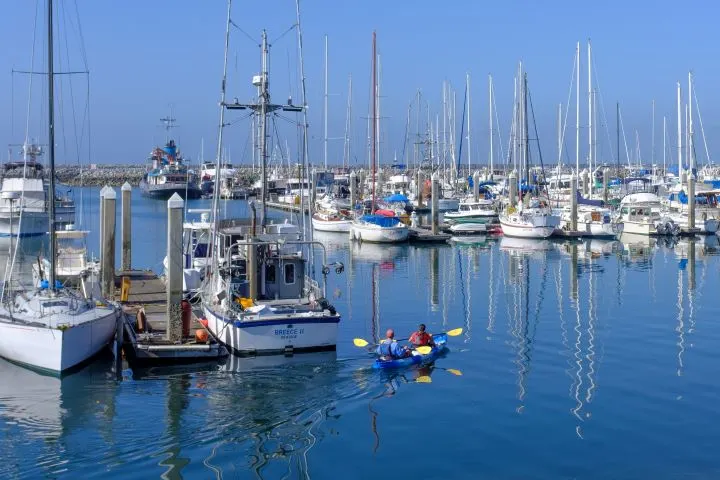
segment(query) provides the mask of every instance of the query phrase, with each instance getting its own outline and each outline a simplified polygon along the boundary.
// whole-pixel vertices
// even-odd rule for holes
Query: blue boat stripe
[[[264,320],[245,322],[230,319],[213,312],[211,313],[220,320],[226,323],[232,323],[233,326],[237,328],[245,328],[276,325],[301,324],[315,324],[338,323],[340,322],[340,316],[315,318],[291,318],[287,317],[282,319]]]

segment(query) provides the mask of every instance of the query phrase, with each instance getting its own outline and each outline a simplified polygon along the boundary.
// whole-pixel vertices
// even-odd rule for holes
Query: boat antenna
[[[376,63],[377,59],[376,44],[376,32],[373,30],[372,39],[372,120],[373,124],[372,133],[371,157],[372,169],[372,196],[371,213],[375,214],[376,204],[376,150],[377,134],[376,130],[377,120],[376,112],[377,106],[377,78]]]
[[[48,54],[48,140],[49,166],[50,172],[48,197],[49,221],[49,255],[50,259],[49,280],[49,287],[51,292],[55,291],[56,264],[55,245],[55,137],[54,112],[54,70],[53,49],[53,4],[52,0],[48,0],[47,24],[48,28]]]

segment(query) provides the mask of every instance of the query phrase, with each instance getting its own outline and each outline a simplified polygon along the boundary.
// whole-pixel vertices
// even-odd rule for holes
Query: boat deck
[[[205,329],[194,312],[191,317],[190,334],[179,343],[170,342],[166,337],[167,307],[165,282],[155,273],[148,270],[117,271],[115,300],[121,301],[122,277],[129,277],[130,287],[127,301],[121,302],[124,314],[125,341],[123,342],[124,352],[131,365],[146,365],[201,362],[226,356],[228,350],[215,342],[208,331],[208,342],[198,342],[195,338],[196,329]],[[145,314],[146,327],[141,331],[138,327],[138,315],[142,309]]]

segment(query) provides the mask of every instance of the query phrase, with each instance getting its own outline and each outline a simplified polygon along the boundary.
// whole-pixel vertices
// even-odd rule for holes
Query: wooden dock
[[[203,342],[196,341],[195,334],[197,329],[205,330],[204,326],[200,324],[195,314],[192,315],[189,336],[183,338],[180,343],[174,343],[167,340],[166,330],[167,318],[166,314],[167,308],[165,282],[155,273],[148,270],[117,271],[115,283],[116,287],[115,299],[122,304],[124,316],[124,328],[123,351],[131,366],[146,366],[201,362],[220,358],[228,355],[227,349],[215,342],[208,331],[207,341]],[[129,293],[125,302],[121,298],[123,277],[128,277],[130,284]]]
[[[266,203],[266,207],[287,212],[296,213],[300,213],[300,205],[288,204],[289,203],[268,201]],[[305,205],[305,210],[306,214],[309,210],[309,207]]]
[[[446,243],[451,237],[451,235],[447,233],[442,233],[438,227],[439,232],[436,234],[432,233],[429,227],[419,226],[421,227],[409,227],[410,234],[408,239],[410,243]]]

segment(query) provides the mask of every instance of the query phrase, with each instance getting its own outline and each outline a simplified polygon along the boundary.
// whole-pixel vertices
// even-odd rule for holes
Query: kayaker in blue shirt
[[[406,357],[411,355],[411,351],[406,347],[400,345],[394,338],[394,332],[391,328],[386,331],[386,338],[377,346],[376,352],[379,357],[384,360],[397,359]]]

